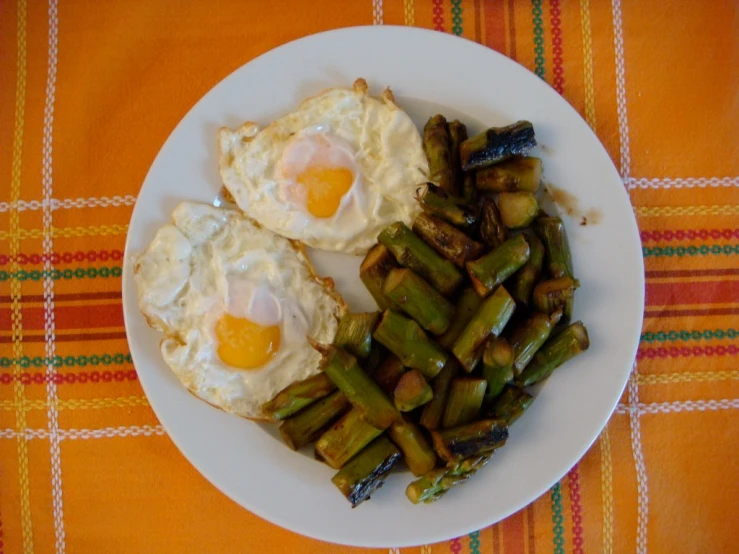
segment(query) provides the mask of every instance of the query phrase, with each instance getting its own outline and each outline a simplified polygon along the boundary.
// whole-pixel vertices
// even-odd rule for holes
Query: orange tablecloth
[[[442,544],[401,550],[405,552],[735,552],[739,543],[739,369],[737,365],[739,298],[739,6],[730,0],[706,3],[646,1],[380,0],[308,2],[130,2],[0,0],[0,552],[346,552],[354,550],[303,538],[267,523],[226,499],[189,465],[161,429],[139,386],[124,335],[120,298],[122,249],[132,206],[148,168],[166,137],[189,108],[220,79],[256,56],[287,41],[332,27],[372,24],[416,25],[461,35],[501,51],[538,73],[578,109],[601,138],[623,176],[641,229],[647,277],[647,307],[636,371],[607,429],[578,465],[543,497],[502,523]]]

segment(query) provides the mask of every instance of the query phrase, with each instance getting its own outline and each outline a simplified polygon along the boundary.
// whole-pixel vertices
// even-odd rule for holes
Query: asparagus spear
[[[562,314],[561,310],[548,315],[540,312],[536,312],[513,331],[510,338],[514,353],[514,366],[517,374],[520,374],[523,370],[530,362],[536,353],[546,341],[561,318]]]
[[[415,476],[420,476],[425,474],[434,469],[437,459],[435,452],[419,428],[414,424],[407,421],[393,423],[388,431],[391,439],[401,450],[405,461],[409,468]]]
[[[351,409],[340,419],[324,433],[319,438],[315,446],[315,453],[316,457],[323,460],[334,469],[340,469],[366,446],[380,435],[383,431],[366,422],[357,409]]]
[[[483,245],[471,239],[464,233],[455,227],[435,217],[422,212],[413,223],[412,230],[438,253],[458,266],[463,267],[466,262],[476,258],[483,252]]]
[[[448,358],[447,353],[428,337],[417,323],[391,310],[385,310],[372,336],[398,357],[405,366],[421,370],[427,378],[432,378],[442,369]]]
[[[385,437],[379,437],[370,444],[358,455],[341,469],[331,480],[335,485],[349,501],[353,508],[366,500],[370,499],[370,495],[381,488],[386,477],[400,459],[400,451]]]
[[[432,471],[413,482],[406,488],[406,496],[415,504],[420,502],[429,503],[439,499],[455,485],[463,483],[471,477],[491,459],[492,451],[478,455],[466,458],[460,461]]]
[[[433,397],[433,392],[431,388],[421,372],[417,369],[412,369],[402,374],[394,391],[394,402],[397,409],[402,412],[408,412],[429,402]]]
[[[366,373],[374,378],[375,373],[381,364],[388,355],[388,353],[384,346],[375,341],[372,341],[370,352],[366,359],[363,362],[363,367]]]
[[[406,370],[399,358],[393,354],[389,354],[376,370],[373,376],[375,381],[388,395],[392,395],[399,380]]]
[[[525,264],[529,257],[530,251],[529,246],[524,235],[520,234],[509,239],[504,243],[483,257],[466,264],[467,271],[472,281],[473,286],[478,294],[483,297],[487,295]]]
[[[435,430],[440,426],[452,381],[456,376],[459,371],[460,367],[456,360],[451,356],[441,371],[432,381],[431,384],[433,392],[433,398],[424,406],[419,423],[428,430]]]
[[[572,299],[574,295],[574,291],[579,285],[579,281],[567,276],[539,282],[534,288],[533,295],[533,303],[535,308],[540,311],[549,314],[561,309],[566,310],[568,304]]]
[[[454,120],[448,124],[448,128],[450,140],[450,147],[452,175],[452,190],[458,193],[463,191],[463,184],[464,174],[461,167],[459,148],[462,142],[468,138],[467,127],[458,120]]]
[[[441,459],[449,463],[457,462],[468,457],[478,455],[503,446],[508,438],[508,428],[501,420],[481,420],[476,422],[444,430],[431,432],[434,448]]]
[[[508,236],[508,231],[502,222],[501,215],[497,206],[491,198],[487,198],[482,201],[480,216],[480,235],[484,243],[491,248],[496,248],[504,243]]]
[[[566,236],[563,222],[559,217],[539,217],[534,224],[534,229],[544,244],[546,253],[546,264],[550,277],[555,278],[566,276],[573,277],[571,258],[569,247]]]
[[[505,389],[498,397],[492,405],[488,415],[493,418],[502,420],[509,426],[518,419],[534,400],[534,397],[521,388],[508,385]]]
[[[382,287],[385,279],[390,271],[398,266],[393,256],[386,247],[381,244],[377,244],[369,250],[360,267],[360,279],[373,297],[380,309],[387,309],[391,305],[382,293]]]
[[[334,340],[334,344],[346,350],[357,357],[365,358],[369,355],[372,344],[372,332],[376,323],[379,318],[379,312],[371,312],[369,313],[357,313],[345,314],[341,319]]]
[[[455,306],[455,311],[454,318],[450,326],[445,333],[438,337],[439,344],[448,350],[450,350],[481,304],[482,300],[473,288],[465,288],[462,292]]]
[[[487,388],[484,401],[486,405],[490,405],[495,398],[502,392],[506,384],[514,378],[513,366],[514,356],[514,351],[512,347],[505,338],[501,337],[488,342],[485,347],[482,358],[482,374],[487,382]]]
[[[446,429],[456,427],[473,421],[478,415],[480,411],[487,386],[487,381],[482,378],[458,377],[453,380],[445,408],[442,421],[442,428]]]
[[[397,222],[390,225],[379,234],[378,241],[385,246],[395,257],[401,266],[411,269],[423,277],[440,292],[445,295],[451,294],[462,281],[463,277],[459,270],[449,261],[441,257],[429,246],[409,229],[403,222]]]
[[[394,269],[389,274],[383,287],[383,294],[406,313],[414,319],[425,329],[434,334],[440,334],[447,330],[453,320],[454,306],[426,281],[410,269]]]
[[[451,142],[446,120],[442,115],[437,114],[431,117],[426,124],[424,128],[423,141],[424,149],[429,162],[429,172],[431,180],[439,184],[439,186],[445,190],[452,192],[454,184],[452,171]]]
[[[519,271],[513,276],[513,283],[510,290],[511,294],[518,304],[529,306],[531,301],[532,291],[541,274],[544,257],[544,247],[540,239],[533,234],[527,234],[526,238],[529,245],[530,251],[529,259]]]
[[[474,204],[476,201],[477,203],[478,195],[477,189],[475,183],[475,177],[473,173],[464,173],[462,181],[462,191],[461,195],[464,200],[469,203]]]
[[[478,218],[478,213],[473,203],[469,203],[464,199],[450,194],[432,183],[427,183],[425,190],[417,192],[417,197],[422,209],[427,213],[434,215],[456,226],[464,229],[473,227],[477,224]]]
[[[479,361],[483,344],[491,335],[495,337],[499,336],[515,309],[515,303],[503,286],[499,286],[493,294],[483,301],[481,305],[457,340],[452,348],[452,352],[468,373],[472,371]]]
[[[294,450],[298,450],[316,440],[327,426],[343,413],[350,408],[350,404],[345,395],[340,391],[335,391],[326,397],[318,401],[296,415],[283,421],[279,428],[280,433],[289,447]]]
[[[477,172],[475,176],[475,184],[480,191],[499,192],[525,191],[533,193],[537,191],[541,180],[542,170],[542,164],[541,159],[533,157],[515,156],[507,160]]]
[[[360,415],[369,423],[384,430],[394,421],[401,417],[389,399],[369,375],[362,370],[357,363],[356,358],[342,349],[335,346],[323,345],[314,341],[310,343],[323,355],[322,369],[336,385],[346,396]]]
[[[579,321],[572,324],[555,336],[547,341],[544,345],[535,355],[533,359],[524,369],[515,381],[521,386],[530,386],[548,377],[556,368],[589,348],[589,340],[587,331],[584,325]]]
[[[506,127],[498,128],[491,128],[478,135],[463,142],[460,147],[460,157],[464,171],[488,167],[516,155],[526,155],[530,149],[536,145],[535,134],[532,124],[527,121],[519,121]]]
[[[519,229],[529,226],[534,220],[539,212],[539,208],[538,203],[534,194],[529,192],[506,192],[498,194],[498,206],[503,224],[510,229]]]
[[[276,421],[286,419],[317,400],[326,396],[336,389],[334,383],[322,372],[306,379],[292,383],[278,393],[269,401],[262,406],[262,413],[271,420]]]

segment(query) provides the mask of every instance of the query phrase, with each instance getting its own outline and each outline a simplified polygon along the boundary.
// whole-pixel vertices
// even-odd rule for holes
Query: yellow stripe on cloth
[[[113,224],[115,225],[108,225],[81,227],[73,227],[51,228],[51,234],[52,238],[66,238],[100,236],[108,236],[125,235],[128,230],[128,225]],[[35,229],[27,230],[19,229],[8,232],[4,231],[0,231],[0,240],[7,240],[14,237],[19,240],[32,239],[43,239],[46,233],[41,229]]]

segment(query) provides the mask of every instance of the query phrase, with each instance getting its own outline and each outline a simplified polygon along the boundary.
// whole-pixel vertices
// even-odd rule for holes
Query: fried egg
[[[319,372],[320,355],[307,342],[307,336],[324,343],[332,342],[345,307],[331,280],[318,278],[300,246],[261,227],[239,212],[186,201],[173,211],[173,223],[160,228],[148,248],[135,260],[134,270],[140,308],[150,325],[165,334],[160,346],[163,357],[179,379],[192,393],[218,408],[249,418],[261,418],[261,405],[291,383]]]
[[[219,133],[219,168],[224,185],[242,211],[270,230],[319,249],[349,253],[364,253],[373,245],[380,230],[394,221],[402,221],[409,225],[420,210],[414,196],[417,184],[427,181],[428,166],[419,132],[409,116],[396,105],[389,89],[378,99],[370,96],[366,82],[359,78],[352,88],[334,88],[306,100],[295,110],[262,129],[256,123],[248,122],[235,130],[221,129]]]

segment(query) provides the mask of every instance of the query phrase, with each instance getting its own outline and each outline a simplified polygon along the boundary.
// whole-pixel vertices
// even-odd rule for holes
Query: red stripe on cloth
[[[527,506],[526,511],[526,517],[528,532],[528,554],[535,554],[536,550],[535,519],[534,507],[533,502]]]
[[[728,315],[739,315],[739,307],[737,308],[698,309],[672,310],[657,310],[645,311],[644,318],[664,318],[688,316],[705,316]]]
[[[550,0],[550,16],[552,40],[553,64],[553,72],[554,76],[553,83],[553,87],[560,94],[564,94],[564,69],[562,56],[563,52],[562,43],[561,13],[559,0]]]
[[[87,333],[63,334],[59,334],[55,336],[55,342],[82,342],[112,340],[127,339],[125,331],[117,331],[119,332]],[[46,341],[45,335],[24,335],[23,340],[24,343],[39,343]],[[0,344],[8,344],[13,342],[12,336],[0,336]]]
[[[656,306],[676,306],[688,304],[715,304],[733,302],[739,300],[739,280],[713,281],[694,283],[689,281],[665,283],[646,283],[646,304]]]
[[[58,385],[67,384],[76,384],[97,383],[101,382],[108,383],[114,381],[118,382],[129,381],[134,381],[138,379],[137,374],[135,370],[118,370],[114,371],[106,370],[101,371],[76,371],[73,373],[58,373],[50,374],[43,372],[24,372],[17,376],[9,373],[4,373],[0,374],[0,385],[9,385],[16,381],[18,381],[25,386],[32,385],[40,385],[52,381]]]
[[[524,537],[524,524],[523,509],[504,520],[502,526],[503,550],[505,554],[524,554],[525,550]]]
[[[726,276],[739,275],[739,268],[729,268],[725,269],[705,269],[701,270],[697,269],[693,270],[654,270],[645,272],[645,276],[649,278],[690,277],[713,276]]]
[[[583,545],[582,506],[580,492],[580,485],[579,466],[577,463],[568,473],[568,487],[570,496],[572,519],[573,543],[573,554],[584,554]]]
[[[432,0],[432,12],[433,16],[432,20],[434,24],[434,30],[441,31],[445,31],[444,24],[444,19],[443,0]]]
[[[515,17],[515,0],[508,0],[508,20],[509,42],[509,46],[510,50],[509,55],[514,60],[517,58],[516,51]]]
[[[100,300],[121,299],[122,295],[120,291],[112,291],[108,292],[79,293],[57,294],[53,295],[55,303],[69,301]],[[23,295],[21,299],[24,302],[44,302],[45,300],[44,295]],[[0,295],[0,304],[5,303],[9,304],[13,301],[10,296],[6,296]]]
[[[485,45],[502,53],[506,53],[505,19],[504,5],[502,0],[497,2],[485,2],[483,8],[485,35]]]
[[[54,310],[55,330],[74,329],[91,329],[100,328],[123,327],[123,311],[120,303],[110,304],[84,305],[78,306],[55,306]],[[43,330],[45,323],[45,309],[41,307],[23,307],[21,312],[24,331]],[[10,331],[10,309],[0,310],[0,330]]]

